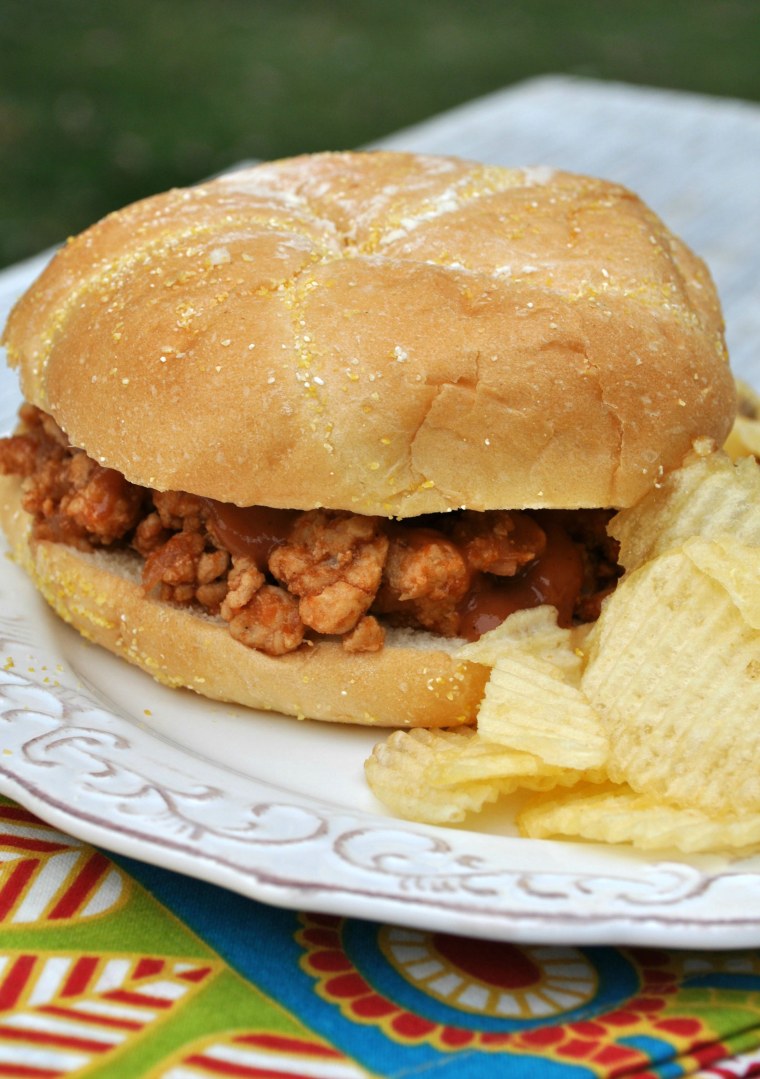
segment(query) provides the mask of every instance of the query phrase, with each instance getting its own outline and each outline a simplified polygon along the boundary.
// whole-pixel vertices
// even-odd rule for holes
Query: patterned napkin
[[[501,944],[358,920],[271,908],[218,887],[126,859],[113,858],[46,825],[13,802],[0,800],[0,1076],[48,1079],[59,1076],[147,1076],[151,1079],[230,1077],[349,1079],[416,1075],[562,1077],[749,1076],[760,1072],[760,952],[682,952],[635,948],[599,948]]]

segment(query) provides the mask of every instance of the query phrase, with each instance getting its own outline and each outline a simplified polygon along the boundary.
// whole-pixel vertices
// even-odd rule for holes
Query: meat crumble
[[[384,623],[424,629],[441,635],[476,638],[518,609],[549,602],[557,607],[562,625],[594,620],[621,572],[617,562],[617,544],[605,532],[612,510],[460,511],[398,521],[335,510],[283,511],[260,507],[238,508],[184,492],[143,489],[74,448],[52,418],[34,406],[24,404],[17,433],[0,440],[0,473],[22,477],[22,506],[32,517],[32,540],[60,542],[84,550],[108,547],[132,548],[142,559],[143,590],[173,604],[197,606],[227,621],[231,635],[245,645],[273,656],[287,654],[318,634],[339,637],[348,652],[373,652],[384,647]]]
[[[23,508],[34,517],[34,539],[66,543],[84,550],[113,543],[133,530],[143,516],[146,491],[130,483],[117,471],[101,467],[83,452],[70,446],[65,435],[50,417],[33,406],[23,405],[20,411],[22,431],[0,441],[0,473],[23,476]]]

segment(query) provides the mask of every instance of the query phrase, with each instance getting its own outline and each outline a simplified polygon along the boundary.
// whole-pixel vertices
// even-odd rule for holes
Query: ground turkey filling
[[[138,486],[74,448],[52,419],[34,406],[23,405],[18,433],[0,440],[0,473],[22,476],[24,509],[33,516],[33,540],[60,542],[84,550],[114,546],[133,549],[143,559],[142,578],[144,590],[174,604],[199,606],[227,621],[231,635],[246,646],[274,655],[285,655],[316,635],[337,636],[349,652],[376,651],[384,645],[384,623],[424,629],[445,636],[475,639],[516,610],[548,602],[557,607],[562,625],[594,620],[620,574],[615,543],[605,531],[612,510],[456,512],[399,520],[321,509],[303,511],[234,506],[179,491],[158,492]]]

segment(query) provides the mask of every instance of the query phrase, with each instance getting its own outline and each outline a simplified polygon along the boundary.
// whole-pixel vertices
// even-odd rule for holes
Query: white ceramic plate
[[[717,858],[652,858],[625,848],[523,840],[516,836],[509,810],[483,817],[483,832],[412,825],[388,818],[363,782],[363,762],[379,734],[368,730],[331,726],[237,709],[157,685],[146,675],[87,642],[58,620],[18,568],[6,557],[0,561],[0,789],[55,826],[108,849],[177,870],[276,905],[329,912],[496,939],[527,942],[612,943],[731,948],[760,945],[760,859],[730,863]],[[0,430],[9,430],[19,397],[13,380],[5,370],[0,375]]]

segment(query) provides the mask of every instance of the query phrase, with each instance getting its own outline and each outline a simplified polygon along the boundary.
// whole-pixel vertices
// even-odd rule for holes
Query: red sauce
[[[509,515],[513,527],[508,536],[508,547],[502,560],[493,558],[493,552],[489,550],[488,536],[480,534],[477,530],[468,536],[467,523],[463,529],[454,528],[454,534],[467,553],[468,558],[474,559],[473,564],[491,574],[510,577],[514,575],[517,567],[530,565],[544,550],[546,545],[546,536],[544,528],[532,517],[522,511],[512,511]],[[490,515],[488,511],[480,516],[487,526]],[[485,545],[486,562],[478,549]]]
[[[500,625],[511,613],[549,603],[557,608],[559,625],[571,626],[584,583],[584,564],[581,545],[572,540],[560,521],[542,515],[540,524],[526,515],[526,522],[522,532],[538,546],[532,532],[539,528],[545,533],[546,543],[537,558],[513,576],[499,576],[494,573],[468,570],[463,556],[461,562],[462,571],[449,594],[458,616],[456,634],[468,640],[477,640],[482,634]],[[294,521],[302,511],[256,506],[245,508],[204,498],[208,512],[208,525],[218,542],[234,556],[248,556],[265,572],[272,550],[288,541]],[[453,563],[464,554],[463,546],[434,528],[427,527],[390,523],[388,529],[414,551],[433,543],[452,546]],[[372,609],[384,613],[402,609],[406,604],[396,603],[388,606],[380,590]],[[455,596],[465,589],[465,594],[457,605]]]
[[[546,548],[534,562],[513,577],[500,578],[482,573],[476,575],[470,590],[458,606],[459,622],[458,635],[468,640],[476,640],[483,634],[499,625],[511,614],[518,610],[549,604],[557,607],[559,624],[565,626],[572,625],[573,612],[583,584],[584,570],[581,551],[560,526],[550,523],[544,526],[547,538]]]
[[[259,569],[265,570],[272,551],[287,541],[293,523],[300,511],[257,506],[241,507],[207,498],[204,502],[209,512],[208,526],[222,546],[234,556],[246,556],[254,560]]]

